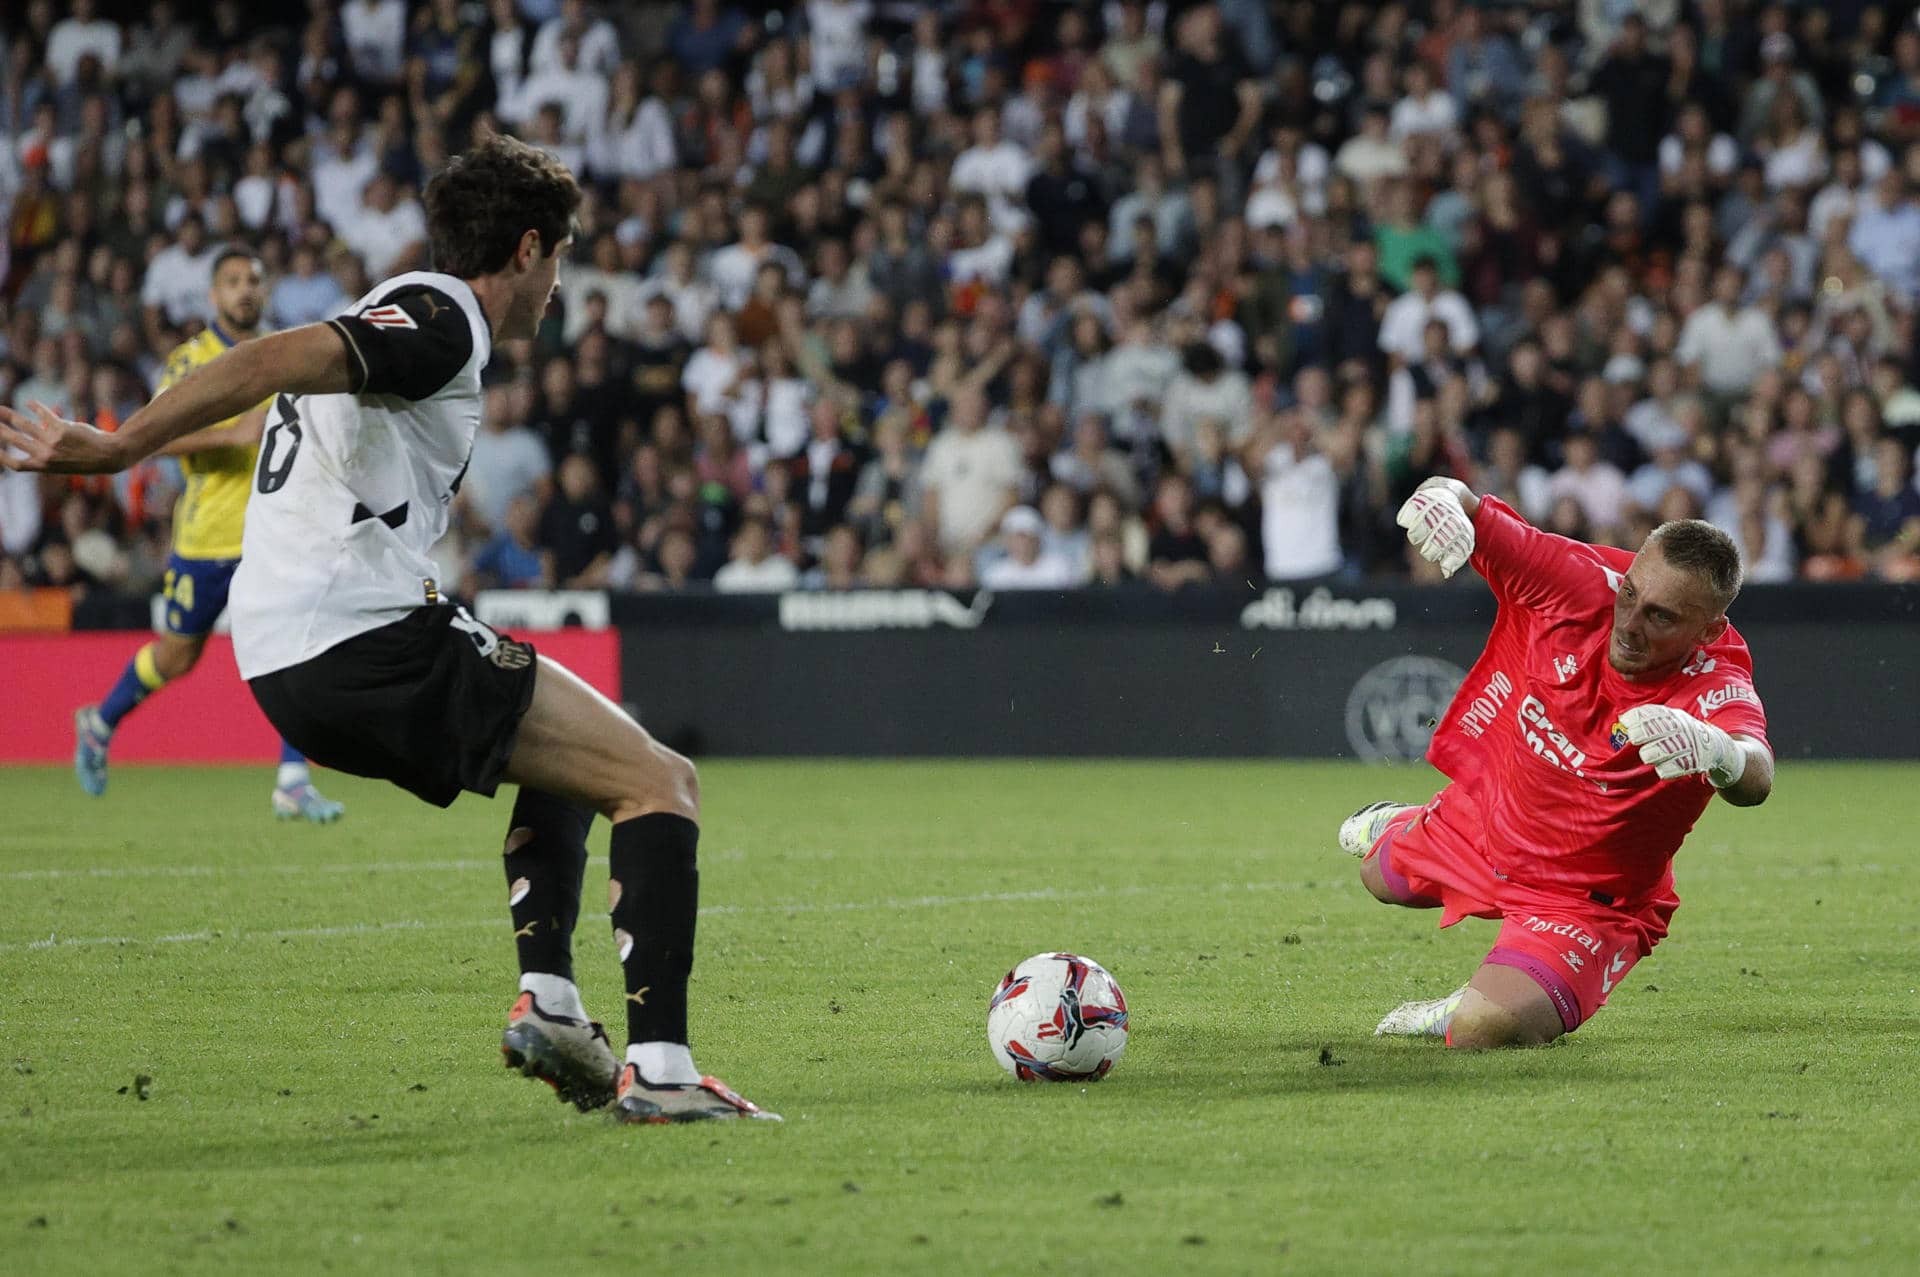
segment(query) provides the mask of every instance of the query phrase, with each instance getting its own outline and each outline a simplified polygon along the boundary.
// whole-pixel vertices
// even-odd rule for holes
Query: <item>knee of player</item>
[[[650,808],[697,819],[699,812],[699,781],[696,766],[683,755],[663,745],[656,744],[642,785],[641,801]]]
[[[1370,856],[1361,862],[1359,874],[1362,882],[1371,895],[1381,902],[1391,904],[1400,903],[1387,885],[1377,861],[1377,857]]]
[[[670,768],[675,792],[686,809],[685,814],[692,818],[698,818],[700,802],[700,784],[697,768],[691,760],[674,751],[666,751],[671,759]]]
[[[1452,1049],[1474,1051],[1545,1045],[1552,1038],[1529,1027],[1517,1017],[1499,1008],[1463,1006],[1454,1016],[1449,1025],[1446,1037],[1447,1045]]]
[[[164,680],[171,681],[187,674],[197,665],[201,652],[198,646],[168,643],[156,647],[153,654],[154,666]]]

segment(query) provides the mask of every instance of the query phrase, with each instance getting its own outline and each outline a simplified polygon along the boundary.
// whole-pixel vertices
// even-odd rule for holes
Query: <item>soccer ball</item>
[[[1124,995],[1114,978],[1095,961],[1069,953],[1044,953],[1025,960],[1007,974],[993,994],[988,1011],[988,1040],[995,1059],[1014,1078],[1025,1081],[1082,1081],[1103,1078],[1118,1061],[1128,1042],[1129,1015]]]

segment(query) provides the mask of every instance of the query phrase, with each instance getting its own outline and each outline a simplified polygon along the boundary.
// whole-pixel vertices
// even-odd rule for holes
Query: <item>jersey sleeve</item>
[[[1474,519],[1475,547],[1469,563],[1487,581],[1499,601],[1537,610],[1576,598],[1609,596],[1617,590],[1620,574],[1595,547],[1535,528],[1510,507],[1495,497],[1482,496]]]
[[[345,341],[354,378],[352,394],[394,395],[414,402],[430,398],[457,375],[473,354],[473,332],[465,312],[449,295],[428,285],[414,285],[392,292],[361,312],[326,320]]]
[[[1751,681],[1741,672],[1730,669],[1724,677],[1709,676],[1711,681],[1703,680],[1692,683],[1669,704],[1733,735],[1755,738],[1771,750],[1764,708]]]

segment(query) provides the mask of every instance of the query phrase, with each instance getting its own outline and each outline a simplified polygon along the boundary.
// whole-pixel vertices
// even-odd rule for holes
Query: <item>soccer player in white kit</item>
[[[507,1062],[585,1110],[612,1104],[621,1121],[652,1123],[738,1117],[775,1118],[695,1068],[687,1042],[687,994],[697,910],[698,787],[694,768],[576,676],[442,599],[428,552],[444,533],[482,415],[481,375],[495,342],[532,337],[554,291],[582,193],[564,164],[512,138],[492,137],[448,164],[425,192],[434,269],[383,280],[339,317],[245,343],[188,376],[110,435],[32,404],[30,414],[0,407],[0,466],[60,473],[118,472],[201,427],[231,417],[272,396],[229,605],[237,663],[271,723],[310,758],[340,770],[386,779],[441,807],[467,789],[490,797],[502,781],[519,786],[503,855],[522,976],[501,1046]],[[580,908],[588,828],[595,812],[610,820],[610,916],[626,981],[629,1047],[623,1064],[584,1009],[572,977],[571,938]]]

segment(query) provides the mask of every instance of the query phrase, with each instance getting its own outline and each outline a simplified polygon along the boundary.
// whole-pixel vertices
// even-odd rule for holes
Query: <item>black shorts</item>
[[[491,797],[498,786],[534,690],[536,664],[533,646],[499,635],[457,606],[425,606],[395,622],[353,637],[304,662],[250,680],[250,686],[264,714],[285,740],[312,760],[335,770],[389,781],[438,806],[448,807],[463,789]]]

